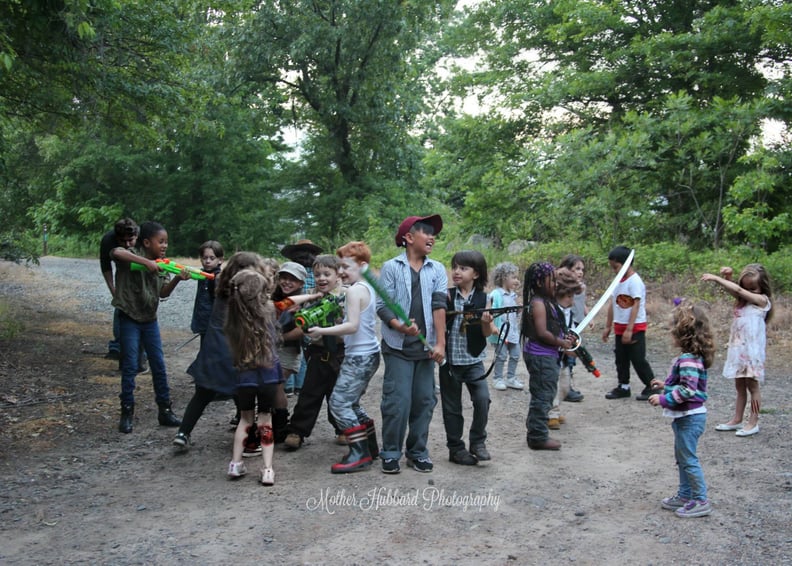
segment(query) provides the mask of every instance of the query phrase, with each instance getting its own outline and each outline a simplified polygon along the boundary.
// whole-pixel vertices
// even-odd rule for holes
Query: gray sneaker
[[[690,500],[682,507],[678,508],[675,512],[676,516],[684,518],[692,518],[710,515],[712,511],[709,501]]]
[[[690,500],[677,496],[679,495],[673,495],[675,496],[664,498],[661,502],[661,508],[674,511],[675,510],[685,506]]]

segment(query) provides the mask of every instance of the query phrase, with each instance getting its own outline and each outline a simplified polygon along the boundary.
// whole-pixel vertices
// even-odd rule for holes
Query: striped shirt
[[[665,382],[663,394],[659,398],[660,405],[664,408],[664,416],[676,418],[692,414],[707,412],[704,404],[708,397],[707,390],[707,370],[701,357],[691,353],[683,353],[673,361],[669,374]]]

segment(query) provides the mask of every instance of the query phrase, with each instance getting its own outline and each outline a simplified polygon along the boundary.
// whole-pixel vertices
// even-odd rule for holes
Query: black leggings
[[[202,415],[207,405],[215,399],[216,393],[212,390],[196,386],[195,392],[188,404],[183,415],[179,432],[190,436],[193,429]]]

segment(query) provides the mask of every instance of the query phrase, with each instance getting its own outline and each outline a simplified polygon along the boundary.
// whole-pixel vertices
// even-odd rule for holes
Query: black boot
[[[289,417],[288,409],[284,408],[275,408],[272,418],[272,424],[274,440],[275,444],[280,444],[284,442],[288,434],[288,415]]]
[[[370,467],[372,463],[372,459],[369,453],[368,444],[368,438],[365,423],[345,430],[344,433],[349,441],[349,453],[338,463],[331,465],[331,472],[336,474],[341,473],[349,473],[359,471]]]
[[[121,414],[119,424],[119,431],[122,433],[131,433],[133,429],[134,405],[132,404],[127,405],[122,403],[121,408]]]
[[[173,427],[177,427],[181,425],[181,420],[172,412],[172,401],[165,404],[159,404],[158,421],[161,426]]]
[[[366,427],[368,446],[369,453],[372,459],[377,459],[379,456],[379,450],[376,432],[375,424],[373,419],[369,419],[363,423]]]

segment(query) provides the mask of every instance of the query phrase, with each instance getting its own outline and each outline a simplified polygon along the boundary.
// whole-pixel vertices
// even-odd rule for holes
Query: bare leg
[[[258,424],[262,441],[263,468],[272,468],[274,448],[274,438],[272,428],[272,417],[271,413],[259,413]]]
[[[748,429],[754,428],[758,423],[761,405],[761,399],[760,386],[759,382],[755,379],[746,378],[745,380],[747,388],[750,393],[751,398],[750,407],[750,412],[747,425]]]
[[[733,418],[726,424],[735,425],[740,424],[743,420],[745,410],[747,403],[747,386],[746,381],[750,381],[746,378],[736,378],[735,381],[736,395],[735,412]]]
[[[254,419],[255,415],[253,410],[240,411],[240,420],[235,432],[233,444],[232,459],[233,462],[241,462],[244,445],[246,439],[248,435],[248,429],[250,426],[254,426]]]

